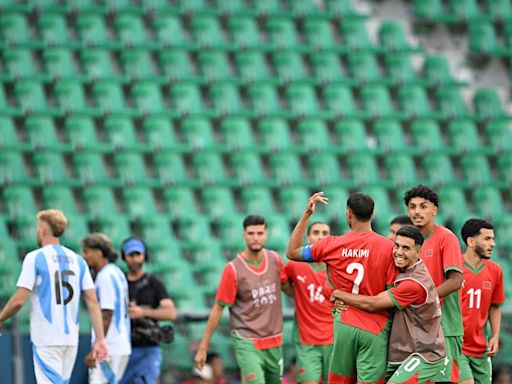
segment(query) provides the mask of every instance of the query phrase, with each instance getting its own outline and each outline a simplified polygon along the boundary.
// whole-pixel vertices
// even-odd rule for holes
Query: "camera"
[[[174,330],[171,325],[159,326],[157,322],[151,319],[144,318],[140,318],[132,323],[131,335],[132,343],[145,342],[149,342],[158,344],[163,343],[172,343],[174,339]]]

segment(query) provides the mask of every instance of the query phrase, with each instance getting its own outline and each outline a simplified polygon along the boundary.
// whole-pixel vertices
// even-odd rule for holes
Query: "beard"
[[[486,250],[482,247],[478,245],[475,245],[475,252],[480,258],[485,259],[487,260],[491,258],[491,256],[489,256],[486,254]]]
[[[258,252],[262,250],[263,249],[263,245],[259,245],[261,246],[249,246],[249,250],[252,252]]]

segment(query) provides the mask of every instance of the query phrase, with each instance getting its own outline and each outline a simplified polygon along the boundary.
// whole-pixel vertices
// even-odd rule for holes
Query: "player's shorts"
[[[280,384],[283,370],[282,346],[261,350],[257,350],[251,340],[232,334],[232,338],[234,346],[236,360],[241,371],[243,382],[247,384]]]
[[[446,371],[448,366],[448,359],[444,358],[434,363],[429,363],[419,355],[413,355],[401,364],[388,364],[388,373],[392,372],[391,378],[386,382],[391,383],[414,383],[423,384],[432,381],[432,378],[437,377],[444,371]]]
[[[443,382],[458,383],[459,379],[460,369],[459,371],[461,357],[462,353],[462,336],[445,336],[445,345],[448,362],[448,366],[446,372],[435,377],[432,381],[435,382]]]
[[[64,383],[69,381],[75,363],[78,346],[55,346],[37,347],[32,345],[35,376],[38,384],[47,384]]]
[[[335,320],[334,323],[334,339],[333,352],[331,362],[329,369],[329,383],[331,384],[362,383],[383,383],[387,364],[387,349],[388,343],[389,327],[386,327],[382,332],[377,335],[364,330],[341,323]]]
[[[490,356],[479,357],[475,357],[462,354],[460,364],[460,373],[459,382],[470,381],[474,381],[474,383],[480,383],[484,384],[492,382],[492,362]]]
[[[94,384],[117,383],[123,376],[127,366],[130,356],[131,355],[118,355],[114,356],[108,356],[104,362],[100,364],[99,363],[93,368],[89,368],[89,383]]]
[[[320,380],[323,376],[323,382],[327,384],[328,372],[333,349],[333,344],[325,345],[313,345],[298,343],[298,341],[295,345],[297,358],[296,363],[296,378],[298,383],[310,381],[320,382]]]

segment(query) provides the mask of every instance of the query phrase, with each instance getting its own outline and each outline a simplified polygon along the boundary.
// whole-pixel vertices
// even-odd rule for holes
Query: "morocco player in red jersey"
[[[464,330],[464,337],[462,351],[461,371],[459,383],[467,384],[492,382],[492,373],[491,356],[495,356],[499,347],[499,342],[501,318],[501,306],[504,301],[504,286],[503,273],[501,267],[490,259],[495,244],[494,239],[494,227],[490,222],[480,219],[470,219],[464,223],[460,234],[467,247],[463,259],[462,311]],[[489,319],[492,332],[491,337],[487,342],[484,330]]]
[[[393,284],[398,271],[394,265],[392,241],[372,231],[371,224],[375,203],[371,197],[362,193],[352,193],[347,200],[346,218],[351,230],[344,235],[327,237],[314,244],[302,247],[302,243],[309,219],[314,212],[315,207],[318,202],[326,204],[328,200],[321,191],[310,197],[306,210],[296,226],[291,236],[287,252],[288,259],[310,262],[324,262],[327,266],[327,275],[332,288],[372,296],[377,295]],[[354,307],[349,307],[345,312],[336,314],[334,321],[334,340],[332,360],[329,369],[329,383],[383,383],[386,369],[387,357],[387,347],[390,325],[389,313],[384,309],[370,313]]]
[[[284,268],[290,281],[293,285],[295,304],[296,323],[294,329],[294,339],[297,359],[296,368],[297,383],[311,384],[320,383],[323,376],[323,382],[327,383],[327,374],[332,353],[333,331],[332,305],[329,301],[330,290],[328,289],[326,267],[325,263],[308,263],[289,261]],[[330,235],[330,228],[328,224],[321,222],[315,222],[310,226],[306,240],[308,244],[312,244]]]
[[[431,381],[457,383],[459,378],[459,367],[461,354],[463,330],[459,296],[459,292],[462,282],[462,255],[458,239],[450,230],[435,222],[439,204],[439,196],[432,188],[423,185],[419,185],[412,188],[405,193],[404,200],[410,218],[414,225],[420,229],[425,239],[421,253],[421,259],[427,267],[441,299],[442,311],[442,318],[441,322],[446,343],[446,350],[449,363],[447,370],[447,375],[442,375]],[[447,381],[446,376],[450,377]]]

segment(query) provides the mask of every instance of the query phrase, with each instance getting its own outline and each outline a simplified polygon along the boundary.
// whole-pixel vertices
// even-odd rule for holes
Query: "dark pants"
[[[149,347],[133,348],[130,357],[126,370],[122,379],[118,384],[154,384],[156,380],[160,377],[160,368],[162,360],[162,353],[160,347],[156,346],[157,347]]]

